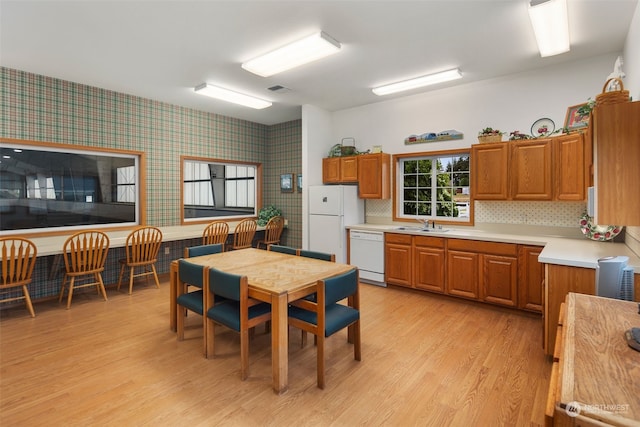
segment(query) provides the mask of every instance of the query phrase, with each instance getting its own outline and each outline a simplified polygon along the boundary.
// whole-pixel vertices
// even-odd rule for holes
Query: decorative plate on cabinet
[[[588,238],[595,241],[607,241],[613,239],[621,232],[624,227],[623,226],[607,225],[598,225],[592,224],[593,218],[586,213],[581,216],[580,225],[582,233]]]
[[[536,120],[533,124],[531,128],[531,134],[535,137],[542,137],[550,135],[551,133],[555,131],[555,123],[551,119],[547,118],[543,118]]]

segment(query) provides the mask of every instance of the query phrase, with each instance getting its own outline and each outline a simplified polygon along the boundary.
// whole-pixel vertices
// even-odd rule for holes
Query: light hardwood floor
[[[300,349],[300,334],[291,329],[289,351],[289,391],[277,397],[271,390],[270,338],[260,326],[250,343],[250,374],[244,383],[239,378],[239,337],[221,327],[216,335],[216,358],[208,361],[202,357],[201,317],[189,314],[185,341],[178,342],[168,326],[168,284],[166,276],[159,290],[152,286],[136,285],[132,296],[109,287],[107,303],[94,293],[75,294],[70,311],[52,300],[35,304],[36,316],[33,320],[22,306],[2,311],[0,325],[0,426],[87,426],[91,425],[208,426],[523,426],[544,425],[544,407],[552,363],[543,355],[540,316],[410,290],[362,285],[362,362],[353,361],[353,347],[346,342],[346,330],[327,339],[325,391],[316,388],[316,355],[312,340]]]

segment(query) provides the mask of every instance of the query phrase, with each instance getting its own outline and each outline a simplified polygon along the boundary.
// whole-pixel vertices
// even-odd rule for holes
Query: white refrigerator
[[[344,226],[365,223],[364,199],[358,198],[357,185],[328,185],[324,186],[309,186],[309,250],[335,254],[337,262],[346,263],[346,243],[347,233]]]

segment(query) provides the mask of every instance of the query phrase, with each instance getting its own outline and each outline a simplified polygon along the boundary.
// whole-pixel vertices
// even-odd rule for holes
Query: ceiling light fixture
[[[462,78],[460,70],[456,68],[456,69],[449,70],[442,72],[424,76],[391,84],[374,88],[372,90],[376,95],[381,96],[426,86]]]
[[[299,66],[322,58],[338,52],[341,48],[341,44],[326,33],[320,31],[309,36],[260,56],[243,63],[242,68],[252,73],[259,75],[263,77],[267,77]]]
[[[568,22],[567,4],[566,0],[548,0],[543,2],[531,0],[529,4],[528,11],[541,57],[552,56],[570,51],[569,27]]]
[[[262,109],[272,106],[271,102],[257,98],[244,94],[220,87],[206,83],[196,86],[194,90],[196,93],[229,102],[257,109]]]

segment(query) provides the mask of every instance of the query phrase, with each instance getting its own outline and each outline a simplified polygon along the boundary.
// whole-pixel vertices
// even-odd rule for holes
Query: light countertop
[[[441,231],[437,229],[428,232],[420,231],[418,226],[407,226],[408,229],[402,230],[398,229],[402,224],[359,224],[346,227],[354,230],[371,231],[452,238],[530,245],[545,246],[538,259],[541,263],[562,265],[596,269],[598,259],[609,256],[629,256],[628,265],[634,268],[636,273],[640,273],[640,258],[631,251],[624,243],[598,242],[581,237],[576,238],[550,234],[525,234],[530,229],[524,229],[522,234],[511,231],[505,232],[472,228],[467,229],[463,228],[445,227],[447,231]]]
[[[173,226],[159,227],[163,234],[162,242],[183,240],[201,237],[204,229],[207,224],[204,222],[199,224],[194,224]],[[44,256],[62,254],[62,247],[65,241],[72,233],[70,232],[66,235],[35,237],[29,237],[36,245],[38,252],[38,256]],[[110,239],[110,248],[120,247],[124,247],[126,243],[126,239],[128,235],[132,230],[115,230],[109,231],[108,229],[98,228],[106,233]],[[235,227],[240,221],[228,221],[229,227],[229,235],[233,234]],[[262,231],[265,227],[258,226],[256,231]]]

